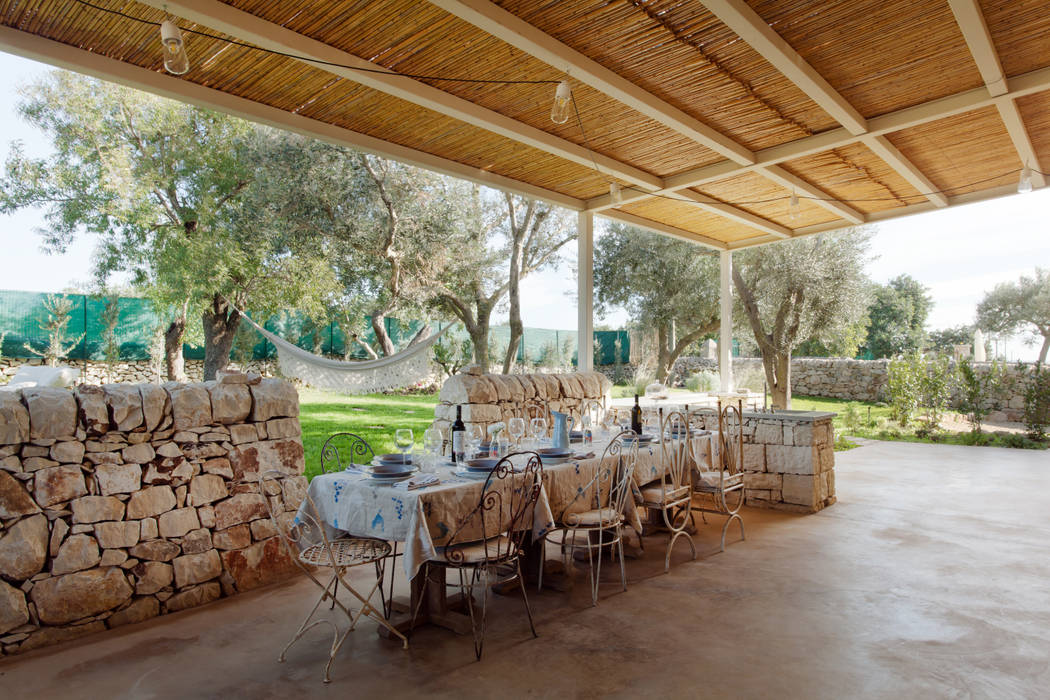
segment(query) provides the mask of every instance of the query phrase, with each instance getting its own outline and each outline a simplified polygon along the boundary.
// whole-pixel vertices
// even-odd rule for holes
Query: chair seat
[[[721,473],[717,471],[705,471],[694,474],[694,490],[708,492],[737,486],[743,483],[743,473],[731,474],[728,472]]]
[[[580,526],[589,527],[611,527],[623,523],[623,515],[611,508],[606,507],[593,510],[567,514],[564,517],[565,525],[572,527]]]
[[[678,502],[688,497],[689,493],[689,489],[688,485],[674,488],[667,484],[662,490],[661,485],[657,484],[656,485],[643,487],[641,493],[643,501],[643,505],[651,507],[660,507],[666,504]]]
[[[455,564],[479,564],[488,561],[495,561],[511,559],[518,554],[516,545],[507,535],[503,534],[487,540],[454,545],[444,548],[444,561]]]
[[[323,543],[311,545],[300,552],[299,559],[303,563],[314,566],[337,567],[349,567],[372,562],[383,558],[390,554],[391,548],[388,542],[372,538],[361,538],[347,537],[330,541],[331,548],[335,561],[331,561],[328,550]]]

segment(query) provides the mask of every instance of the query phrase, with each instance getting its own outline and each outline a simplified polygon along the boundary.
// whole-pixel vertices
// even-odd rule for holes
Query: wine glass
[[[431,427],[424,430],[423,441],[423,445],[427,456],[426,461],[430,466],[436,466],[441,450],[443,443],[443,435],[440,429],[435,427]]]
[[[534,417],[531,421],[532,436],[538,446],[540,444],[546,439],[547,433],[547,422],[545,418],[541,417]]]
[[[512,417],[508,422],[508,432],[515,444],[519,444],[526,431],[526,427],[525,420],[520,417]]]
[[[409,455],[413,447],[414,441],[414,435],[412,430],[407,428],[403,428],[395,430],[395,444],[402,454],[402,462],[407,463],[409,459]]]
[[[482,444],[486,438],[486,432],[484,426],[477,424],[471,424],[468,430],[469,440],[469,450],[466,459],[473,459],[477,458],[479,452]]]

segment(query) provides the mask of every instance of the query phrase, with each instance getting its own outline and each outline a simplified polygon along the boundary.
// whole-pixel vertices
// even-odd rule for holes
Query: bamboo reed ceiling
[[[185,33],[192,69],[179,79],[163,72],[157,28],[69,0],[0,0],[0,25],[32,40],[28,45],[5,39],[1,45],[75,69],[89,52],[141,70],[135,74],[98,66],[92,73],[254,117],[245,104],[275,109],[260,120],[331,138],[402,156],[422,165],[541,195],[583,209],[612,206],[667,232],[668,227],[723,244],[745,245],[798,229],[804,234],[951,202],[959,194],[998,195],[1016,183],[1022,163],[1047,172],[1050,164],[1050,0],[974,0],[1004,74],[1032,87],[996,107],[983,92],[985,78],[964,38],[964,26],[944,0],[651,0],[468,0],[462,3],[434,0],[301,0],[185,0],[170,8],[181,27],[215,34],[217,38]],[[300,56],[320,42],[351,61],[370,60],[376,68],[412,75],[529,81],[570,81],[580,117],[557,126],[549,118],[554,85],[477,83],[424,79],[398,84],[360,83],[352,73],[223,41],[256,35]],[[153,23],[166,17],[160,8],[124,0],[91,1]],[[786,44],[765,49],[755,33],[745,34],[735,16],[778,35]],[[675,189],[721,202],[722,213],[673,198]],[[878,119],[894,119],[895,126],[882,132],[889,151],[863,134]],[[616,206],[607,196],[610,182],[621,183],[626,201]],[[587,60],[627,82],[613,83],[590,69]],[[486,25],[471,12],[477,8],[503,19]],[[258,19],[271,23],[258,35],[245,26]],[[969,100],[944,112],[939,99]],[[818,78],[815,83],[791,70],[800,65]],[[514,34],[512,24],[526,22],[531,33]],[[638,199],[651,189],[663,196]]]

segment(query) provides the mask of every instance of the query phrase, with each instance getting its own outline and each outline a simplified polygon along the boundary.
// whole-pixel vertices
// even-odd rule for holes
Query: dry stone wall
[[[196,606],[285,578],[298,570],[283,551],[270,518],[267,500],[285,518],[292,518],[307,486],[295,388],[287,381],[234,373],[204,384],[80,385],[75,390],[44,388],[0,392],[0,653],[9,655]],[[259,493],[258,475],[274,468],[285,475],[265,497]]]
[[[72,359],[62,363],[82,371],[77,381],[87,384],[122,383],[160,383],[165,379],[162,375],[163,369],[156,367],[148,360],[120,361],[111,365],[105,362],[89,360],[85,365],[85,361]],[[264,377],[278,376],[276,359],[252,360],[245,364],[231,363],[230,370],[254,371]],[[31,365],[38,366],[44,364],[43,358],[0,358],[0,384],[6,383],[7,379],[14,375],[20,365]],[[185,360],[185,373],[188,381],[198,382],[202,381],[204,364],[202,360]]]
[[[456,416],[456,406],[462,406],[463,421],[469,426],[476,424],[485,426],[521,415],[522,406],[527,402],[538,402],[555,411],[577,410],[584,399],[605,400],[613,383],[600,372],[582,372],[559,374],[532,374],[510,375],[482,374],[474,367],[466,371],[448,378],[441,387],[434,424],[446,434]]]

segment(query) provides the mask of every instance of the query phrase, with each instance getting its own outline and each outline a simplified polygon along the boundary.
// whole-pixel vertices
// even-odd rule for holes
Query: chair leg
[[[623,541],[622,530],[620,530],[618,534],[618,540],[617,545],[618,545],[621,575],[622,591],[626,592],[627,588],[625,565],[623,550]]]
[[[332,602],[330,606],[330,610],[334,610],[337,595],[338,591],[338,587],[339,581],[338,576],[336,576],[335,581],[335,585],[331,595],[332,595]]]
[[[603,537],[602,530],[598,529],[598,547],[597,566],[595,566],[593,554],[594,549],[593,545],[589,540],[590,534],[588,531],[588,540],[587,547],[589,564],[592,595],[592,606],[597,606],[598,598],[598,591],[600,583],[600,573],[602,557],[601,553]]]
[[[527,598],[524,581],[521,569],[520,559],[519,557],[516,561],[517,574],[521,591],[533,637],[538,637],[538,635],[535,628],[530,606]]]
[[[539,555],[539,569],[538,574],[537,593],[542,592],[546,545],[546,534],[541,538],[539,546],[540,550]]]
[[[721,551],[725,552],[725,544],[726,536],[730,523],[736,520],[740,523],[741,539],[745,540],[744,524],[742,519],[739,514],[734,513],[729,516],[723,526],[721,541]]]

